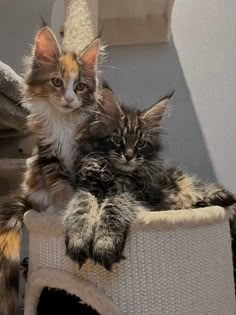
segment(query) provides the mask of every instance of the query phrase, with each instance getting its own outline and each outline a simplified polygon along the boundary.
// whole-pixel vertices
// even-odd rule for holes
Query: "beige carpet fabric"
[[[59,217],[47,213],[40,214],[30,210],[25,216],[25,224],[29,231],[29,277],[26,290],[25,315],[36,315],[35,308],[39,294],[44,286],[57,287],[77,295],[94,308],[102,315],[112,314],[147,315],[223,315],[236,315],[234,289],[230,234],[228,220],[229,214],[221,207],[210,207],[192,210],[166,211],[153,213],[147,212],[140,213],[138,218],[131,230],[125,249],[125,255],[127,259],[114,266],[113,272],[109,272],[89,260],[81,269],[65,255],[63,228]]]

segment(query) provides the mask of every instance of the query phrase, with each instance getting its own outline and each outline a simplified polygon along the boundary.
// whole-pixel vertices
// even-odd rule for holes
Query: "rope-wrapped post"
[[[65,16],[64,31],[63,48],[70,50],[77,51],[81,50],[93,40],[97,36],[98,32],[98,0],[65,0]]]

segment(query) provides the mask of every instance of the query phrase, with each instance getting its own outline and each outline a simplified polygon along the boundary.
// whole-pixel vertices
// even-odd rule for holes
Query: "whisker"
[[[116,69],[117,71],[118,67],[110,66],[101,65],[102,68],[107,68]]]
[[[17,103],[16,104],[17,107],[18,105],[23,104],[29,101],[30,100],[34,99],[31,97],[32,98],[23,99]]]

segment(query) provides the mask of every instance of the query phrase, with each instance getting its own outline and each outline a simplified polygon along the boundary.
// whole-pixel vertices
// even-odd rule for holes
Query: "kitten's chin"
[[[62,113],[70,113],[78,109],[80,107],[75,107],[75,108],[68,106],[54,106],[56,110],[57,110]]]
[[[70,113],[74,111],[79,109],[80,108],[79,104],[78,106],[69,105],[57,104],[53,104],[52,102],[52,106],[58,111],[62,113]]]

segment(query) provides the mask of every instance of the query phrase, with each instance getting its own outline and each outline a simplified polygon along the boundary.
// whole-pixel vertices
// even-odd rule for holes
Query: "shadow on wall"
[[[51,13],[54,0],[39,0],[41,1],[33,0],[22,0],[18,1],[12,0],[0,0],[0,16],[1,26],[0,30],[1,48],[0,59],[9,65],[19,74],[22,72],[22,60],[24,55],[29,53],[31,49],[29,43],[32,43],[35,32],[41,25],[41,16],[50,24]]]
[[[180,63],[173,39],[167,44],[159,45],[132,46],[112,47],[108,48],[109,55],[103,67],[104,76],[111,86],[119,98],[129,104],[144,108],[153,104],[160,98],[175,90],[175,94],[172,98],[169,114],[167,114],[163,125],[165,133],[164,139],[165,147],[163,153],[163,158],[170,164],[182,167],[206,180],[216,181],[216,177],[208,152],[187,84]]]

